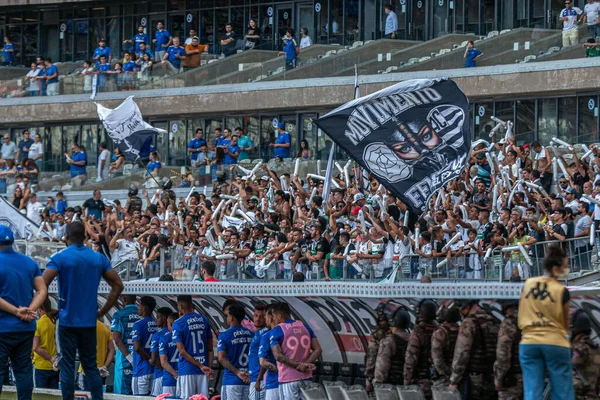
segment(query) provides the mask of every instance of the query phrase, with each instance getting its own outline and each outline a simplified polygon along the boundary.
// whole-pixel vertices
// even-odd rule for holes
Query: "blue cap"
[[[3,246],[12,245],[14,241],[14,236],[12,231],[9,227],[2,225],[0,225],[0,246]]]
[[[283,122],[279,122],[281,123],[278,123],[278,129],[286,130],[285,129],[285,124]]]

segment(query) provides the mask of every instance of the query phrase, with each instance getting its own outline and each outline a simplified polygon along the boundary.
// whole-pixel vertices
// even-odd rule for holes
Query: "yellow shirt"
[[[97,340],[97,367],[102,367],[106,361],[108,350],[108,344],[110,340],[112,340],[109,328],[103,323],[97,320],[96,330]],[[82,372],[82,367],[80,364],[79,368],[79,372]]]
[[[569,348],[570,345],[564,325],[563,312],[563,296],[566,289],[563,285],[554,279],[544,276],[529,279],[525,282],[521,296],[519,305],[518,322],[519,327],[522,331],[522,337],[521,344],[535,344],[560,346]]]
[[[35,337],[39,337],[39,346],[47,352],[51,356],[56,356],[55,329],[55,325],[47,315],[43,315],[37,322],[35,334]],[[52,363],[34,352],[34,358],[33,362],[36,370],[52,370]]]

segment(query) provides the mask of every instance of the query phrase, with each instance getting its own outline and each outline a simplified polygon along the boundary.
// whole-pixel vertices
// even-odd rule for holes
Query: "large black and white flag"
[[[166,133],[166,131],[161,129],[155,128],[145,122],[139,109],[132,96],[130,96],[121,104],[116,109],[110,109],[96,103],[98,115],[107,133],[128,160],[134,161],[138,158],[143,147],[147,146],[151,139],[156,135],[160,133]]]
[[[315,123],[332,138],[347,154],[381,182],[389,190],[409,207],[412,213],[419,214],[426,210],[429,197],[445,183],[459,175],[466,163],[470,149],[470,136],[467,98],[452,80],[444,79],[420,79],[403,82],[345,104],[318,119]]]

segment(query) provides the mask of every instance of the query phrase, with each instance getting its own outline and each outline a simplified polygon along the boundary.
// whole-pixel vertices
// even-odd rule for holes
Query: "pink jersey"
[[[256,332],[256,328],[253,321],[252,321],[248,319],[244,319],[242,322],[242,326],[246,328],[251,330],[252,332]]]
[[[283,332],[283,341],[281,346],[283,354],[292,360],[299,362],[305,362],[309,357],[311,350],[311,336],[309,332],[301,321],[295,321],[291,323],[283,323],[279,325]],[[312,369],[306,372],[302,372],[278,362],[279,382],[290,382],[302,380],[312,379]]]

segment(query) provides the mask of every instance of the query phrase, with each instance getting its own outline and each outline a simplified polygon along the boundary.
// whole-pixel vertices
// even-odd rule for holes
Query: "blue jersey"
[[[168,332],[168,328],[163,328],[156,332],[152,335],[151,348],[151,353],[157,353],[158,357],[157,356],[158,365],[154,367],[154,378],[160,378],[163,373],[162,367],[160,366],[159,355],[159,344],[162,337]]]
[[[128,61],[123,64],[123,71],[126,72],[133,72],[137,67],[136,63],[133,61]]]
[[[168,331],[160,338],[159,345],[159,355],[166,355],[169,363],[174,370],[178,372],[178,362],[179,354],[176,343],[172,339],[172,332]],[[175,378],[165,369],[163,369],[162,382],[163,387],[169,387],[176,386],[177,382]]]
[[[12,62],[13,58],[14,46],[12,43],[8,43],[10,44],[5,44],[3,51],[3,55],[5,60],[5,62]],[[9,51],[9,50],[13,50],[13,51]]]
[[[233,366],[239,370],[247,371],[249,362],[249,346],[255,334],[250,329],[240,326],[236,326],[228,329],[220,334],[218,338],[218,343],[217,352],[224,351],[226,354],[226,358]],[[230,371],[225,368],[222,383],[223,386],[230,385],[245,385],[243,381]]]
[[[109,260],[103,255],[83,245],[77,245],[73,244],[60,252],[51,256],[46,268],[58,271],[58,300],[59,317],[61,326],[77,328],[91,328],[96,326],[98,309],[98,301],[97,296],[99,283],[104,273],[112,269]]]
[[[113,314],[113,317],[110,330],[113,332],[118,332],[121,334],[122,340],[131,354],[134,352],[133,346],[133,342],[131,338],[131,332],[135,323],[142,318],[138,315],[138,310],[136,304],[130,304]],[[132,367],[128,360],[124,357],[122,352],[117,347],[116,354],[116,359],[115,363],[122,366],[124,369]]]
[[[263,329],[256,331],[251,343],[250,342],[249,357],[249,374],[251,382],[256,382],[260,371],[259,350],[261,343],[262,336],[267,332],[268,332],[268,328],[263,328]]]
[[[211,367],[208,363],[208,353],[210,349],[207,348],[209,340],[212,338],[212,332],[207,318],[197,313],[189,313],[176,320],[173,324],[172,337],[173,342],[178,343],[182,343],[187,353],[191,355],[195,360],[204,365]],[[178,368],[180,376],[189,375],[204,375],[201,370],[184,359],[180,355]]]
[[[33,297],[34,290],[33,281],[37,276],[41,276],[41,272],[38,265],[30,258],[22,254],[16,252],[11,248],[0,250],[0,298],[6,301],[16,307],[29,307]],[[34,332],[36,329],[36,321],[24,322],[19,318],[10,313],[0,311],[0,332]]]
[[[155,51],[164,51],[167,49],[162,45],[166,45],[169,41],[170,36],[171,36],[168,31],[163,29],[162,31],[156,31],[155,34],[156,43],[155,44]]]
[[[233,164],[237,164],[237,158],[231,156],[230,154],[234,154],[237,153],[239,157],[239,155],[241,150],[239,146],[237,145],[229,144],[228,143],[227,148],[228,153],[226,154],[225,155],[223,163],[229,165]]]
[[[188,147],[189,148],[194,149],[198,149],[207,144],[206,140],[204,139],[198,139],[194,138],[189,142]],[[192,160],[196,161],[198,158],[200,154],[200,152],[195,152],[191,153],[191,160]]]
[[[147,35],[143,33],[138,33],[133,37],[132,41],[134,45],[134,50],[136,54],[140,52],[140,45],[143,41],[146,45],[150,45],[149,39],[148,35]]]
[[[82,152],[78,152],[78,153],[72,155],[71,159],[72,157],[73,162],[79,162],[83,161],[85,163],[83,166],[79,166],[72,163],[70,166],[70,174],[71,178],[81,175],[86,175],[87,157],[86,153]]]
[[[50,65],[52,66],[47,67],[46,71],[44,72],[44,76],[52,76],[56,74],[57,75],[53,78],[49,79],[47,83],[50,84],[59,82],[58,81],[58,70],[56,66],[54,65]]]
[[[465,67],[468,68],[472,67],[476,67],[476,63],[475,58],[481,54],[483,53],[475,48],[473,48],[467,51],[467,55],[465,63]]]
[[[64,215],[65,212],[67,207],[67,203],[64,199],[62,200],[57,201],[57,213],[63,215]]]
[[[285,53],[286,60],[291,61],[291,60],[295,60],[297,57],[296,48],[297,50],[297,45],[295,41],[295,39],[291,38],[292,39],[287,39],[287,41],[283,48],[283,50]]]
[[[100,62],[100,58],[101,56],[105,56],[106,58],[106,62],[109,63],[109,58],[112,54],[112,52],[110,48],[106,47],[102,48],[99,47],[94,50],[92,58],[97,60],[96,61],[96,65]],[[98,57],[97,59],[95,58]]]
[[[291,149],[290,147],[285,148],[281,147],[275,147],[274,150],[274,155],[275,157],[279,156],[282,158],[289,158]],[[284,132],[280,134],[279,134],[277,138],[275,143],[278,144],[285,144],[290,143],[291,145],[291,137],[289,133],[288,132]]]
[[[259,359],[262,358],[266,359],[269,362],[276,365],[276,361],[271,349],[270,345],[270,341],[271,331],[266,331],[261,337],[259,350],[258,355]],[[266,370],[266,380],[265,389],[273,389],[278,387],[278,373],[275,371]]]
[[[176,68],[180,68],[182,59],[176,57],[176,55],[182,56],[186,57],[186,53],[184,48],[180,46],[177,47],[173,46],[169,46],[167,50],[168,56],[168,61]]]
[[[152,317],[148,316],[135,323],[131,332],[131,338],[133,342],[139,341],[144,350],[150,355],[151,353],[151,348],[152,336],[157,330],[156,323]],[[151,364],[134,351],[133,354],[133,377],[138,377],[153,374],[154,370]]]
[[[280,326],[277,326],[270,331],[270,346],[271,348],[277,345],[283,346],[284,332]],[[302,323],[307,330],[310,335],[311,339],[317,338],[314,333],[310,326],[305,323]],[[293,320],[286,320],[284,324],[290,324],[296,321]]]

